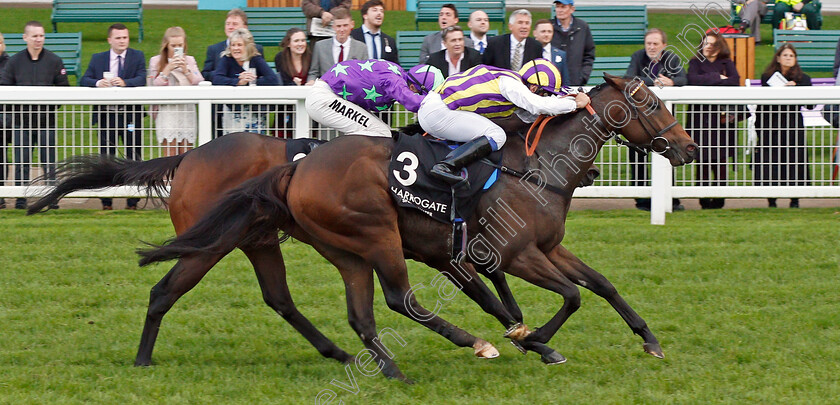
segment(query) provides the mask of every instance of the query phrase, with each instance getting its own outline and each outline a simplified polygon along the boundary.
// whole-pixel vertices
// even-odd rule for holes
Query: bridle
[[[663,135],[669,131],[679,123],[676,120],[657,131],[650,119],[639,111],[639,107],[631,101],[629,103],[631,110],[630,120],[635,120],[639,122],[646,134],[650,140],[649,144],[641,145],[636,144],[624,139],[616,132],[614,138],[618,144],[625,146],[643,155],[647,155],[649,150],[662,155],[671,149],[670,143]],[[556,116],[552,116],[540,115],[531,125],[525,138],[526,157],[534,154],[540,138],[543,131],[548,122]],[[610,130],[599,115],[589,103],[585,108],[593,118],[595,122],[608,131]],[[631,99],[645,83],[641,82],[628,94]],[[536,130],[536,132],[533,143],[529,146],[530,135]],[[571,94],[566,97],[573,97]]]

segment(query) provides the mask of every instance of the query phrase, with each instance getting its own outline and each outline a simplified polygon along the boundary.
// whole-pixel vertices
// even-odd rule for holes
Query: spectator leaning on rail
[[[457,25],[459,21],[457,8],[453,3],[448,3],[441,6],[439,13],[438,22],[440,31],[430,34],[425,37],[421,46],[419,60],[419,64],[426,64],[430,54],[442,50],[444,47],[442,36],[442,30],[453,25]],[[465,39],[465,46],[470,47],[474,45],[470,39]]]
[[[4,183],[7,176],[6,165],[6,146],[12,142],[11,121],[11,117],[4,114],[6,106],[4,105],[0,105],[0,186]],[[5,51],[5,41],[1,32],[0,34],[0,80],[2,80],[3,71],[10,57]],[[5,209],[6,207],[5,199],[0,196],[0,209]]]
[[[810,185],[806,131],[800,109],[801,105],[758,105],[757,110],[756,130],[758,137],[758,145],[754,153],[753,172],[757,186],[805,186]],[[811,78],[803,72],[798,63],[796,49],[790,44],[783,44],[776,52],[771,62],[761,76],[762,86],[768,86],[769,78],[778,72],[788,81],[783,86],[811,86]],[[799,198],[791,198],[790,208],[799,208]],[[771,197],[768,201],[769,207],[776,207],[776,199]],[[810,109],[814,106],[805,106]]]
[[[381,27],[384,21],[385,12],[383,0],[369,0],[362,5],[361,10],[363,21],[362,27],[353,29],[350,33],[351,38],[365,43],[368,50],[368,59],[382,59],[396,63],[400,63],[395,39],[381,31]]]
[[[312,18],[320,18],[323,25],[327,26],[333,22],[335,18],[335,11],[340,8],[349,10],[352,6],[352,0],[302,0],[301,5],[302,10],[306,18],[306,28],[307,32],[311,32]],[[311,47],[317,42],[331,37],[326,37],[310,35]]]
[[[483,10],[477,10],[472,12],[468,21],[468,27],[470,31],[469,39],[473,42],[473,48],[481,54],[483,54],[488,43],[488,39],[487,34],[489,30],[489,17]]]
[[[697,178],[700,186],[717,185],[726,185],[728,174],[727,159],[735,156],[735,148],[738,129],[737,122],[729,119],[734,117],[723,110],[721,104],[688,105],[689,118],[686,122],[686,130],[698,144],[703,145],[697,160]],[[711,86],[740,86],[740,77],[730,56],[730,51],[726,43],[718,32],[709,32],[701,43],[699,53],[689,62],[688,85]],[[715,209],[724,207],[725,200],[721,198],[700,198],[700,204],[703,209]],[[710,181],[713,173],[716,181]]]
[[[463,167],[486,156],[504,145],[506,138],[505,131],[489,118],[511,116],[518,107],[534,115],[544,114],[551,115],[565,114],[587,106],[590,97],[583,93],[577,94],[574,98],[553,96],[561,91],[561,76],[555,66],[545,59],[536,59],[523,66],[520,73],[485,65],[480,65],[461,73],[451,76],[436,90],[428,95],[423,101],[418,112],[418,121],[425,130],[436,137],[466,143],[451,152],[445,159],[434,166],[431,171],[432,175],[452,184],[463,181],[461,173]]]
[[[569,75],[567,65],[567,57],[566,52],[552,45],[551,41],[553,37],[554,29],[553,25],[549,19],[541,19],[536,22],[533,34],[535,39],[539,42],[542,47],[542,58],[550,61],[561,72],[561,77],[565,80]]]
[[[15,163],[15,185],[26,186],[30,178],[30,164],[32,157],[32,144],[40,144],[39,157],[47,179],[53,182],[55,178],[56,148],[56,111],[57,105],[10,105],[14,130],[13,141],[14,145],[13,152]],[[70,86],[61,57],[44,48],[45,32],[43,25],[37,21],[31,21],[25,24],[23,38],[27,47],[10,58],[0,78],[0,85],[9,86]],[[26,209],[26,198],[16,198],[15,209]],[[53,209],[58,207],[54,204]]]
[[[481,63],[481,56],[477,50],[464,46],[464,33],[460,26],[454,25],[443,30],[443,36],[445,49],[431,54],[428,60],[428,64],[439,69],[445,78],[453,74],[461,72],[473,67]]]
[[[305,100],[305,108],[311,118],[321,124],[347,134],[386,137],[391,137],[391,128],[371,112],[385,111],[398,101],[407,111],[417,112],[423,99],[423,95],[443,82],[442,74],[436,68],[425,65],[419,65],[406,72],[397,64],[385,60],[351,60],[338,63],[314,83],[312,91]]]
[[[86,71],[80,81],[80,86],[101,88],[114,87],[134,87],[145,86],[146,82],[145,56],[143,52],[129,47],[130,40],[128,27],[117,22],[108,28],[108,40],[111,50],[93,55]],[[104,155],[117,155],[117,137],[121,138],[126,148],[125,157],[129,159],[142,160],[142,129],[145,112],[142,105],[121,105],[117,106],[94,106],[92,116],[92,124],[99,126],[100,153]],[[112,210],[112,198],[101,198],[103,210]],[[128,198],[127,209],[136,210],[139,198]]]
[[[187,40],[185,31],[179,26],[166,29],[162,42],[160,53],[150,58],[148,72],[152,86],[183,86],[196,85],[203,79],[198,69],[195,59],[187,54]],[[158,143],[163,147],[165,156],[172,156],[186,152],[192,147],[196,137],[196,113],[194,104],[172,104],[157,106],[156,121],[156,132]]]
[[[779,27],[780,21],[784,20],[786,12],[792,12],[804,14],[806,17],[806,22],[809,30],[815,30],[819,29],[818,18],[819,12],[817,4],[818,2],[810,0],[776,0],[773,13],[771,24],[774,29]]]
[[[663,31],[657,28],[652,28],[646,32],[644,39],[644,49],[636,51],[631,57],[631,61],[625,74],[625,78],[632,79],[637,78],[649,86],[684,86],[687,82],[687,75],[682,67],[680,58],[672,52],[666,50],[667,46],[667,36]],[[630,176],[632,180],[630,185],[637,186],[649,186],[647,170],[647,157],[628,148],[628,159],[631,166]],[[637,209],[649,211],[652,203],[649,198],[639,198],[635,200]],[[673,199],[672,206],[674,211],[685,210],[678,199]]]
[[[535,39],[530,37],[532,20],[530,12],[524,9],[520,9],[512,12],[509,18],[508,27],[512,34],[493,37],[489,40],[488,47],[482,56],[483,64],[517,71],[531,61],[542,56],[542,46]]]
[[[554,21],[554,37],[551,43],[567,53],[569,77],[564,79],[564,85],[573,86],[585,85],[588,81],[592,71],[595,58],[595,46],[591,30],[585,21],[572,17],[575,9],[573,0],[554,0],[556,17]]]

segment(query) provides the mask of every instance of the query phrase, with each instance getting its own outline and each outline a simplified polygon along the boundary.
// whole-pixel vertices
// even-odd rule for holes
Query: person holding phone
[[[160,54],[154,56],[149,60],[148,77],[152,86],[183,86],[196,85],[203,80],[194,57],[186,54],[187,42],[185,31],[178,26],[168,28],[165,32],[162,40]],[[157,139],[159,143],[164,149],[165,156],[173,156],[187,151],[192,147],[196,137],[196,112],[194,104],[174,104],[168,105],[153,106],[153,117],[155,118]]]

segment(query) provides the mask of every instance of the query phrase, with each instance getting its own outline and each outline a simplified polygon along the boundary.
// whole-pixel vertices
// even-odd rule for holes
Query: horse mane
[[[420,125],[419,122],[414,122],[400,128],[398,132],[409,135],[421,135],[426,132]]]

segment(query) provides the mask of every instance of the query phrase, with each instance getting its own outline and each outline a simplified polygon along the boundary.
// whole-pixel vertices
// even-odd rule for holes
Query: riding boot
[[[492,147],[487,137],[481,136],[460,146],[448,154],[444,160],[434,165],[430,172],[432,176],[454,185],[465,180],[460,175],[462,168],[488,155],[492,152]]]

